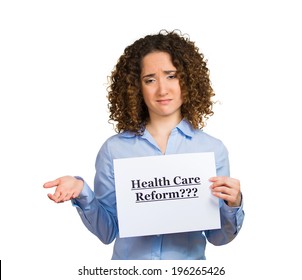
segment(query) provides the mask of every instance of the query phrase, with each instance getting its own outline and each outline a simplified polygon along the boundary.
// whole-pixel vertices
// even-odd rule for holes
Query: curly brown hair
[[[204,127],[206,119],[213,114],[212,108],[213,104],[212,98],[215,94],[211,86],[209,75],[209,70],[204,56],[190,39],[186,36],[175,30],[171,32],[164,30],[155,35],[148,35],[135,41],[133,44],[125,48],[124,52],[119,59],[109,78],[108,97],[109,103],[108,107],[110,112],[109,121],[116,121],[116,132],[129,131],[139,134],[142,134],[149,117],[148,109],[144,102],[141,87],[141,64],[142,60],[147,54],[158,51],[169,53],[171,57],[173,65],[176,67],[183,99],[183,103],[181,109],[182,117],[189,121],[195,129]]]

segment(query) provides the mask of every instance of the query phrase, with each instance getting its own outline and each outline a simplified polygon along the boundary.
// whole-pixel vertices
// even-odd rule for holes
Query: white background
[[[93,182],[95,156],[103,142],[115,132],[107,122],[108,118],[106,94],[106,79],[125,47],[137,39],[150,33],[156,33],[161,29],[179,29],[190,36],[207,58],[216,97],[215,115],[208,121],[205,131],[223,141],[229,149],[232,176],[241,180],[245,206],[246,218],[241,232],[233,242],[223,247],[215,247],[209,244],[207,248],[207,257],[212,263],[226,266],[232,279],[283,276],[294,280],[299,270],[297,257],[301,252],[301,219],[299,206],[301,182],[301,124],[301,30],[302,22],[299,1],[213,1],[178,0],[170,1],[69,1],[65,0],[39,1],[7,1],[0,1],[0,102],[1,142],[0,148],[1,180],[0,204],[1,226],[0,255],[5,279],[75,279],[77,268],[84,266],[105,266],[111,264],[112,245],[104,245],[85,228],[74,208],[68,203],[56,205],[47,199],[47,191],[42,188],[43,183],[63,175],[82,175],[91,186]]]

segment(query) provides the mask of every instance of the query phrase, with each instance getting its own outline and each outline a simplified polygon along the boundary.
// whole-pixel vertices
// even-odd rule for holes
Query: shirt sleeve
[[[105,142],[98,154],[96,161],[96,171],[94,183],[94,193],[84,180],[84,187],[79,197],[72,200],[72,203],[76,208],[85,226],[105,244],[111,243],[115,238],[118,232],[118,227],[116,209],[116,201],[114,183],[113,164],[107,142]]]
[[[209,230],[204,232],[209,242],[215,245],[223,245],[228,243],[236,237],[240,230],[242,226],[244,218],[243,203],[243,199],[242,199],[240,207],[231,207],[226,204],[221,198],[219,201],[220,206],[220,210],[221,228],[216,230]],[[230,176],[230,172],[228,156],[228,152],[225,146],[221,144],[220,148],[215,155],[217,176]]]
[[[232,241],[236,237],[240,230],[242,226],[244,218],[243,203],[242,199],[240,207],[231,207],[226,204],[223,200],[220,200],[220,211],[221,225],[221,229],[204,231],[209,242],[217,246],[226,244]]]

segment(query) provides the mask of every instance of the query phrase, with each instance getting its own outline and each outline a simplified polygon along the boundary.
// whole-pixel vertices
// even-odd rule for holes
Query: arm
[[[216,156],[217,172],[218,176],[208,179],[212,182],[211,189],[213,195],[219,198],[220,208],[221,228],[216,230],[211,230],[205,231],[206,236],[209,242],[215,245],[223,245],[233,240],[241,229],[244,219],[244,215],[242,197],[240,186],[240,181],[236,179],[229,177],[229,168],[228,153],[225,147],[222,144],[222,148]]]
[[[232,241],[236,237],[240,230],[242,226],[244,218],[243,202],[241,198],[241,204],[237,207],[232,207],[227,204],[225,200],[219,199],[220,206],[220,210],[221,228],[216,230],[211,230],[205,231],[206,236],[209,242],[217,246],[226,244]]]
[[[108,141],[102,147],[98,154],[96,161],[96,172],[94,182],[94,193],[85,182],[84,188],[79,198],[77,198],[72,201],[78,212],[85,226],[105,244],[111,243],[115,238],[118,233],[118,228],[115,191],[114,178],[113,163],[110,151],[108,147]]]
[[[109,244],[114,240],[118,231],[116,209],[116,204],[113,171],[112,160],[106,144],[104,144],[98,155],[96,163],[96,171],[94,189],[94,193],[84,180],[78,177],[66,176],[44,184],[45,189],[46,188],[56,187],[54,194],[48,194],[48,197],[56,203],[72,200],[72,203],[76,208],[83,222],[87,229],[97,236],[104,244]]]

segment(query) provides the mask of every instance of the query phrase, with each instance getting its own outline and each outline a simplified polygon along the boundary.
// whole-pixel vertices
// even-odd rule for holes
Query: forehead
[[[146,71],[159,70],[159,69],[166,70],[176,70],[172,62],[172,60],[170,54],[165,52],[152,52],[143,57],[142,62],[142,72]]]

